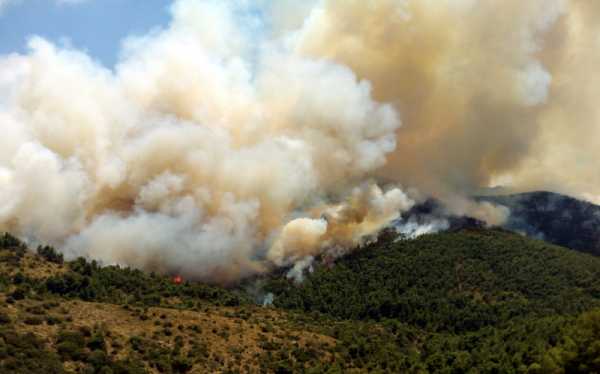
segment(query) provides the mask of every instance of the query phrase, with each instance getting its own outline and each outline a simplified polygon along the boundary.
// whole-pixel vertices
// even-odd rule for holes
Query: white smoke
[[[69,257],[88,256],[108,264],[117,263],[219,282],[229,282],[282,265],[290,265],[327,250],[329,246],[354,245],[393,218],[409,203],[399,189],[384,190],[363,181],[385,163],[386,155],[395,149],[395,130],[401,125],[394,107],[372,100],[370,82],[359,80],[349,68],[331,61],[299,55],[278,38],[257,40],[247,34],[255,21],[243,5],[214,1],[179,0],[172,6],[173,20],[168,28],[126,41],[122,57],[114,71],[106,70],[80,51],[59,47],[39,38],[31,39],[27,55],[11,55],[0,58],[0,125],[3,130],[0,153],[0,228],[61,246]],[[326,211],[332,218],[320,218]]]
[[[262,302],[262,306],[265,307],[272,306],[274,301],[274,294],[272,293],[267,293],[264,297],[263,301]]]
[[[406,222],[399,223],[393,226],[395,230],[399,235],[398,240],[401,240],[405,238],[412,239],[418,238],[420,236],[428,234],[432,234],[447,230],[450,226],[449,222],[445,219],[441,218],[431,218],[427,223],[421,223],[414,219],[409,218]]]
[[[313,271],[313,267],[314,257],[312,256],[306,256],[303,260],[297,261],[291,269],[287,272],[286,277],[289,279],[293,279],[294,282],[298,284],[304,282],[305,271],[310,273]]]
[[[507,218],[507,209],[469,200],[465,196],[498,180],[509,180],[522,187],[550,188],[587,196],[599,196],[600,177],[594,172],[598,133],[597,78],[589,76],[600,56],[596,2],[581,0],[548,0],[485,2],[466,0],[388,0],[256,1],[178,0],[171,5],[172,21],[167,27],[124,40],[119,63],[110,71],[80,51],[55,45],[41,38],[31,38],[28,53],[0,56],[0,229],[63,247],[69,257],[81,256],[217,282],[230,282],[283,265],[302,272],[313,257],[339,255],[365,242],[415,203],[399,188],[375,183],[382,180],[411,187],[410,196],[433,197],[443,201],[450,213],[470,215],[495,225]],[[430,228],[404,228],[412,236],[444,227],[442,222],[432,222]]]

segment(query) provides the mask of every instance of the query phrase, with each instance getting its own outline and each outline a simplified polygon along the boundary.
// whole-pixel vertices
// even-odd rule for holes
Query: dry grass
[[[23,273],[28,278],[41,280],[52,276],[61,274],[67,271],[66,265],[49,262],[31,252],[27,252],[20,260],[18,266],[14,266],[14,264],[6,260],[15,255],[9,251],[4,250],[0,252],[0,274],[9,276],[13,276],[19,272]]]
[[[261,362],[277,351],[288,352],[297,349],[319,352],[318,357],[319,362],[329,362],[335,359],[332,353],[337,341],[331,337],[314,333],[297,324],[283,311],[256,306],[222,307],[201,303],[194,309],[181,309],[182,301],[175,298],[163,300],[166,307],[140,307],[67,299],[49,295],[38,295],[7,303],[7,295],[16,288],[13,284],[0,293],[0,300],[4,301],[2,311],[11,318],[14,328],[20,332],[30,332],[44,340],[47,349],[56,350],[57,336],[61,330],[76,330],[87,327],[92,330],[99,329],[105,332],[106,353],[113,359],[124,359],[138,355],[129,340],[134,336],[171,351],[179,340],[180,353],[185,356],[192,350],[202,349],[202,359],[195,358],[191,373],[222,372],[261,372]],[[14,277],[18,272],[31,279],[40,281],[67,271],[67,266],[49,262],[34,254],[29,252],[19,259],[9,251],[0,251],[0,274],[6,277]],[[83,363],[65,362],[64,367],[69,372],[79,372]],[[158,372],[146,362],[146,369],[154,374]]]
[[[337,344],[334,338],[299,329],[294,329],[284,313],[275,310],[256,307],[224,308],[210,307],[203,311],[162,308],[138,309],[109,304],[79,301],[55,299],[51,301],[22,300],[7,306],[5,310],[15,322],[16,329],[23,332],[31,332],[42,338],[50,349],[54,349],[55,339],[60,329],[77,329],[81,327],[95,328],[100,327],[107,332],[107,351],[114,359],[123,359],[133,354],[128,340],[133,336],[150,339],[164,347],[174,348],[176,336],[183,341],[182,353],[186,353],[191,349],[193,344],[199,344],[206,348],[208,354],[205,360],[194,365],[191,373],[222,372],[226,368],[235,369],[241,372],[260,372],[259,358],[267,351],[260,345],[267,341],[272,342],[274,346],[289,349],[294,347],[305,348],[333,347]],[[45,322],[38,325],[32,325],[25,322],[26,318],[33,315],[27,311],[36,306],[40,308],[52,301],[58,302],[58,306],[47,309],[46,314],[60,319],[63,323],[52,325]],[[331,353],[325,351],[319,360],[327,362],[333,359]],[[65,369],[73,372],[79,367],[76,363],[65,363]],[[148,366],[150,372],[159,373]],[[172,332],[167,335],[165,329]]]

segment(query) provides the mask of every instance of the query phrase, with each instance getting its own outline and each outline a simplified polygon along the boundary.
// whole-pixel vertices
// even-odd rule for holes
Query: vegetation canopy
[[[173,373],[213,371],[226,372],[397,372],[476,372],[587,373],[600,371],[600,288],[595,281],[600,273],[600,259],[501,230],[472,229],[425,236],[412,240],[388,233],[375,242],[331,264],[317,265],[301,285],[279,275],[255,282],[274,295],[274,307],[265,308],[255,305],[247,287],[228,289],[197,283],[176,283],[170,278],[117,266],[101,267],[82,258],[65,263],[54,247],[39,247],[34,255],[19,240],[7,234],[1,237],[0,278],[5,305],[0,312],[0,368],[7,372]]]

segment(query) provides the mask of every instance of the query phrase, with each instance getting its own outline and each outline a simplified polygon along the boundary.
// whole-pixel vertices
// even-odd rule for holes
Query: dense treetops
[[[566,372],[590,372],[590,367],[600,368],[597,346],[600,342],[599,311],[580,315],[600,305],[600,258],[576,252],[501,230],[474,229],[425,236],[412,240],[401,240],[393,236],[388,236],[340,260],[333,266],[318,266],[300,286],[281,278],[271,279],[266,288],[275,294],[275,306],[327,316],[343,324],[353,321],[355,327],[366,322],[368,326],[383,326],[383,330],[367,339],[368,333],[347,333],[340,338],[354,348],[352,359],[369,364],[368,358],[379,357],[377,368],[384,361],[401,371],[464,372],[470,369],[474,372]],[[586,332],[585,325],[597,327]],[[398,344],[390,347],[390,340]]]
[[[271,280],[268,289],[276,294],[275,303],[279,307],[321,312],[338,318],[380,320],[392,318],[429,330],[459,332],[474,331],[486,326],[493,326],[526,316],[538,316],[576,314],[597,305],[600,300],[600,258],[574,252],[504,231],[472,230],[424,236],[415,240],[381,240],[338,261],[334,267],[319,266],[300,287],[280,278]]]

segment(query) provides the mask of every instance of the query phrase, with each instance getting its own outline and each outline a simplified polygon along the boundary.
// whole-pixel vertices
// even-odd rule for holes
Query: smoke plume
[[[0,229],[60,246],[69,257],[86,256],[110,264],[121,264],[163,272],[176,272],[188,278],[228,283],[284,265],[296,270],[310,265],[315,256],[346,251],[376,233],[417,202],[431,196],[444,201],[453,213],[472,215],[493,224],[505,220],[507,212],[488,203],[476,203],[467,198],[475,189],[509,181],[513,188],[550,187],[592,199],[600,196],[600,176],[592,158],[597,148],[599,110],[594,104],[600,78],[588,77],[600,55],[599,5],[589,0],[474,1],[470,0],[407,0],[255,1],[178,0],[171,6],[172,20],[167,27],[124,39],[119,64],[109,70],[83,52],[31,37],[28,53],[0,56]]]
[[[599,78],[591,74],[600,60],[600,22],[600,5],[590,0],[475,1],[469,0],[427,0],[337,1],[320,2],[297,35],[299,52],[329,59],[348,66],[362,79],[367,79],[373,84],[373,95],[376,100],[391,102],[402,115],[404,125],[397,133],[397,148],[379,174],[419,188],[422,192],[450,202],[482,186],[502,184],[517,190],[530,189],[550,189],[600,201],[600,174],[595,166],[600,130],[598,109],[595,103],[599,93]]]

